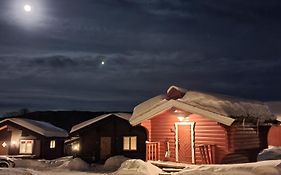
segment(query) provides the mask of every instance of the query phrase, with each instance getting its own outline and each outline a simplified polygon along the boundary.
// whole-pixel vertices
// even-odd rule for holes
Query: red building
[[[267,106],[261,102],[235,98],[228,96],[192,91],[188,91],[182,88],[172,86],[167,90],[167,94],[157,96],[142,103],[135,107],[130,122],[133,125],[142,125],[147,129],[148,137],[146,152],[146,158],[149,160],[164,160],[199,164],[204,163],[227,163],[255,161],[259,151],[267,147],[267,134],[269,127],[267,122],[273,120],[274,118]]]

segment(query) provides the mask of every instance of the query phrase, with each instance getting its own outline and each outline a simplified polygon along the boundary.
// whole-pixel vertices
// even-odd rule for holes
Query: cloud
[[[281,54],[280,45],[281,38],[280,31],[280,4],[275,1],[268,2],[259,0],[254,3],[243,0],[222,2],[211,1],[159,0],[122,0],[118,1],[106,0],[84,1],[79,4],[61,0],[37,1],[42,2],[40,9],[42,13],[38,22],[28,25],[16,20],[11,9],[0,11],[0,84],[0,103],[7,104],[3,109],[8,109],[7,105],[13,108],[32,107],[36,109],[55,109],[59,108],[70,109],[132,110],[133,106],[146,99],[164,92],[168,86],[174,84],[190,89],[222,93],[244,97],[264,100],[269,99],[280,99],[280,58]],[[15,0],[2,0],[0,6],[11,6]],[[100,65],[103,56],[105,60],[105,66]]]

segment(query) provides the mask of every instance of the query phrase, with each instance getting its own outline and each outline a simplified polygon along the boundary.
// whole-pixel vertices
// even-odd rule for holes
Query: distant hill
[[[100,112],[80,111],[37,111],[35,112],[31,112],[17,116],[4,117],[3,119],[6,118],[14,117],[25,118],[42,121],[48,122],[54,125],[64,129],[68,131],[70,131],[72,126],[87,120],[90,119],[94,118],[100,115],[102,115],[108,113],[113,113],[118,111],[110,112]]]

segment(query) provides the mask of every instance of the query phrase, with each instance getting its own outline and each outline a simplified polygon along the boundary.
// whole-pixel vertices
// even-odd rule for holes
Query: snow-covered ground
[[[73,159],[70,157],[66,157],[50,161],[46,160],[34,160],[22,159],[15,160],[16,166],[15,168],[0,168],[0,175],[107,175],[158,175],[162,170],[148,162],[136,159],[132,159],[128,160],[122,156],[116,156],[106,161],[105,165],[100,165],[94,164],[90,165],[78,158]],[[263,161],[255,163],[240,164],[218,165],[186,165],[186,168],[180,172],[173,175],[281,175],[281,160],[271,160],[269,161]]]

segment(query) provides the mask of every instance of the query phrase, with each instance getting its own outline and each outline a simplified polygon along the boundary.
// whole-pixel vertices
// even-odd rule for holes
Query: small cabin
[[[8,155],[14,157],[36,158],[51,159],[57,158],[63,156],[63,152],[64,140],[68,137],[68,133],[64,130],[46,122],[27,119],[21,118],[7,118],[0,121],[0,155]]]
[[[130,126],[129,120],[132,114],[124,113],[112,113],[108,114],[105,114],[73,126],[70,132],[70,139],[66,143],[67,152],[72,154],[72,155],[80,157],[89,162],[103,162],[108,158],[115,155],[123,155],[130,158],[136,158],[145,159],[145,149],[146,147],[145,142],[147,139],[146,131],[145,128],[139,125],[137,126]]]
[[[142,103],[135,107],[130,122],[134,127],[140,125],[146,128],[148,136],[146,144],[146,160],[153,160],[171,161],[198,164],[236,163],[256,161],[257,155],[259,151],[267,147],[267,134],[269,127],[268,122],[274,119],[274,117],[266,105],[261,102],[248,100],[217,94],[213,94],[195,91],[191,91],[181,88],[172,85],[165,94],[154,97]]]

